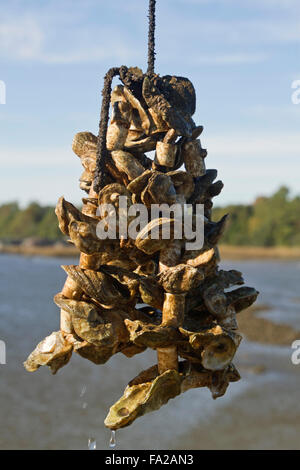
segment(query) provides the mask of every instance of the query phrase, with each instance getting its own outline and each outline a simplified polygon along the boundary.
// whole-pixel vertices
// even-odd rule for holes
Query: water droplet
[[[109,447],[111,448],[115,448],[116,446],[116,432],[117,431],[113,430],[111,432],[111,437],[109,443]]]
[[[83,396],[86,392],[87,387],[85,386],[84,385],[80,393],[80,397],[84,397]]]
[[[91,450],[96,450],[97,446],[96,448],[96,440],[94,438],[90,438],[88,441],[88,449]]]
[[[85,401],[82,406],[83,409],[86,409],[88,405]]]

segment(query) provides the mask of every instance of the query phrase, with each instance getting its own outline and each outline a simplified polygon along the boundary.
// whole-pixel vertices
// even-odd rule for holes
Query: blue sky
[[[251,202],[257,195],[270,194],[281,184],[289,185],[293,193],[300,193],[299,177],[300,173],[300,105],[291,104],[292,81],[300,78],[299,52],[300,40],[300,0],[157,0],[157,48],[156,73],[184,75],[192,80],[197,94],[196,123],[204,126],[202,145],[208,149],[207,168],[217,168],[225,186],[217,204]],[[6,83],[6,105],[0,104],[0,153],[2,173],[0,203],[17,199],[23,204],[33,200],[54,204],[60,195],[77,204],[84,194],[77,188],[82,166],[70,148],[75,132],[87,130],[97,134],[103,77],[109,67],[125,64],[146,68],[148,0],[0,0],[0,79]]]

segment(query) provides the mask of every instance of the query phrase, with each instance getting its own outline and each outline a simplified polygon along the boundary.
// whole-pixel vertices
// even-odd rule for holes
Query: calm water
[[[25,372],[22,363],[40,340],[51,332],[59,329],[59,311],[52,300],[53,295],[60,291],[66,275],[59,266],[63,264],[71,264],[74,260],[23,257],[0,255],[0,288],[1,302],[0,339],[5,341],[7,348],[7,365],[0,365],[0,449],[88,449],[88,442],[96,441],[97,449],[109,449],[110,431],[104,427],[103,422],[109,407],[120,397],[128,381],[140,371],[155,363],[155,353],[151,350],[130,360],[119,353],[103,366],[97,366],[74,354],[69,364],[53,376],[46,367],[32,374]],[[117,449],[154,449],[281,448],[300,448],[299,435],[300,431],[299,382],[300,366],[291,365],[291,348],[259,345],[243,341],[237,355],[236,364],[241,367],[243,380],[230,386],[225,397],[213,402],[207,389],[192,390],[172,401],[158,412],[147,415],[139,419],[130,427],[117,432]],[[300,298],[299,285],[300,263],[258,262],[224,262],[223,267],[239,269],[243,272],[247,285],[254,286],[261,292],[260,303],[273,305],[274,309],[263,314],[274,321],[288,323],[300,329]],[[266,366],[265,374],[253,374],[250,367],[257,364]]]

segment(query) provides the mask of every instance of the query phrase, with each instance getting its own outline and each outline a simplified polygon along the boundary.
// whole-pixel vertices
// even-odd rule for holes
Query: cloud
[[[250,161],[256,160],[257,165],[257,159],[267,159],[271,165],[270,158],[285,161],[300,157],[300,133],[265,133],[263,134],[255,133],[250,132],[246,134],[239,133],[232,135],[215,135],[211,137],[207,137],[203,145],[208,148],[210,156],[217,157],[228,157],[233,159],[246,157],[251,159]]]
[[[6,21],[0,24],[0,54],[2,57],[20,59],[24,60],[29,59],[33,59],[40,55],[44,39],[44,35],[40,28],[34,19],[30,18],[24,18],[22,19],[16,19],[13,21]]]
[[[114,60],[118,63],[125,63],[133,59],[134,55],[134,50],[124,44],[117,41],[110,41],[110,48],[108,48],[104,45],[99,45],[87,47],[80,47],[73,50],[61,52],[62,53],[52,53],[46,52],[36,57],[36,60],[48,64],[75,64],[91,62],[98,62],[107,60],[114,61]]]
[[[211,20],[209,19],[201,20],[187,16],[181,21],[177,18],[175,27],[170,32],[171,36],[185,37],[185,45],[197,38],[200,43],[202,38],[205,38],[205,44],[212,44],[233,45],[240,46],[246,44],[256,45],[271,44],[300,43],[300,37],[299,33],[300,27],[300,21],[290,18],[284,20],[280,18],[268,17],[262,19],[240,20],[242,19],[230,20]]]
[[[79,159],[73,153],[70,147],[55,147],[51,148],[47,147],[43,147],[30,149],[26,148],[13,148],[12,146],[9,148],[1,148],[0,152],[1,156],[1,164],[2,168],[8,167],[9,168],[27,168],[30,166],[34,168],[58,168],[73,164],[71,163]]]
[[[79,182],[80,170],[76,168],[69,168],[67,174],[66,171],[56,172],[46,172],[38,169],[25,175],[18,171],[14,173],[13,182],[11,178],[6,178],[2,185],[1,203],[18,200],[23,206],[32,201],[37,201],[43,204],[48,204],[55,205],[62,194],[66,199],[74,204],[81,204],[81,199],[85,194],[79,188]],[[68,177],[66,179],[66,173]]]
[[[298,122],[300,115],[300,105],[294,105],[290,99],[290,105],[281,106],[271,105],[254,105],[244,109],[243,113],[248,116],[255,117],[271,119],[275,117],[280,120],[287,119],[295,118],[298,120],[292,122],[292,124],[296,124],[298,128]],[[284,121],[290,125],[292,121]],[[300,77],[300,74],[297,76]]]
[[[278,8],[287,10],[291,9],[293,13],[295,10],[295,8],[299,8],[299,0],[244,0],[243,4],[244,3],[248,3],[246,4],[254,6],[253,5],[264,8]],[[236,0],[221,0],[222,1],[228,2],[233,3],[231,2],[236,2]]]
[[[250,133],[239,133],[235,134],[214,135],[202,139],[202,145],[208,149],[208,155],[206,160],[207,168],[218,168],[218,176],[224,183],[224,188],[220,196],[216,199],[215,204],[220,205],[252,202],[259,195],[269,195],[273,193],[282,185],[287,185],[294,194],[299,194],[300,152],[300,133]]]
[[[77,2],[77,7],[72,9],[67,0],[61,3],[55,1],[38,6],[33,9],[22,7],[23,2],[20,3],[18,16],[7,7],[0,21],[0,57],[10,61],[32,61],[49,64],[67,64],[94,63],[109,60],[117,63],[136,62],[144,58],[146,42],[147,22],[140,2],[131,1],[128,8],[120,1],[113,5],[105,5],[104,15],[95,21],[94,16],[100,12],[102,7],[98,2]],[[157,27],[157,44],[162,56],[174,60],[183,54],[186,61],[192,61],[197,64],[226,65],[264,62],[269,56],[257,50],[245,51],[245,45],[254,47],[271,44],[300,43],[300,23],[293,11],[295,3],[291,0],[286,3],[287,15],[264,15],[258,18],[243,19],[238,15],[243,14],[243,9],[239,9],[228,19],[212,19],[210,15],[201,15],[201,3],[209,5],[207,0],[190,1],[192,7],[182,9],[182,1],[177,1],[175,6],[169,1],[160,5],[158,9],[159,19]],[[262,0],[265,5],[272,5],[279,12],[276,0]],[[236,0],[220,0],[214,3],[237,5]],[[128,19],[125,24],[121,19],[122,13]],[[134,13],[138,4],[138,12]],[[203,50],[210,51],[206,55]]]
[[[216,55],[212,54],[208,56],[201,56],[193,57],[193,65],[228,65],[241,64],[258,63],[266,61],[269,57],[265,54],[255,53],[233,53],[231,54]]]
[[[239,5],[257,8],[257,7],[262,8],[268,8],[272,9],[275,8],[279,8],[282,10],[287,10],[292,9],[299,8],[299,0],[243,0],[243,2],[239,2],[239,0],[175,0],[180,4],[189,4],[198,6],[199,4],[204,5],[209,4],[213,4],[227,7],[232,5],[238,7]],[[171,1],[174,2],[174,0]]]
[[[54,17],[52,20],[52,27],[57,29],[57,36],[53,35],[49,26],[44,24],[43,18],[35,15],[13,19],[9,18],[0,23],[0,58],[12,61],[31,61],[48,64],[70,64],[92,62],[99,62],[107,60],[115,61],[118,63],[124,63],[133,60],[138,56],[139,52],[138,48],[134,45],[131,38],[126,36],[124,32],[118,31],[115,25],[115,30],[106,26],[102,27],[100,33],[96,29],[84,24],[78,25],[74,24],[65,28],[61,25],[56,25]]]
[[[76,204],[79,203],[84,194],[79,188],[79,178],[83,170],[79,159],[72,151],[70,147],[55,147],[17,148],[12,146],[9,148],[0,148],[2,174],[5,175],[2,182],[1,193],[1,202],[8,201],[17,200],[24,204],[34,200],[46,204],[55,204],[61,195],[65,195],[66,199],[71,201]]]

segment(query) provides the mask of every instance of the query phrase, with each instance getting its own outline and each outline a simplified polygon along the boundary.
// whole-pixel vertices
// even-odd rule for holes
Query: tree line
[[[282,187],[269,197],[258,197],[253,204],[246,205],[242,204],[213,208],[213,220],[218,220],[225,214],[229,214],[226,230],[222,239],[222,243],[232,245],[273,246],[300,246],[300,196],[290,197],[288,188]],[[0,205],[0,240],[8,242],[22,240],[26,238],[33,237],[51,241],[60,240],[64,237],[58,227],[56,215],[52,206],[42,206],[36,202],[31,203],[25,208],[21,208],[17,202],[13,202]]]
[[[253,204],[247,205],[231,205],[220,208],[215,208],[213,212],[213,217],[216,221],[225,214],[229,213],[229,216],[226,230],[222,238],[222,243],[232,245],[241,245],[264,246],[268,247],[275,246],[300,246],[300,196],[290,197],[288,188],[283,186],[269,197],[258,197]]]
[[[52,241],[63,239],[63,235],[59,229],[56,215],[52,206],[42,206],[36,202],[30,203],[26,208],[22,209],[17,202],[13,202],[0,205],[0,239],[5,242],[20,241],[32,237]]]

